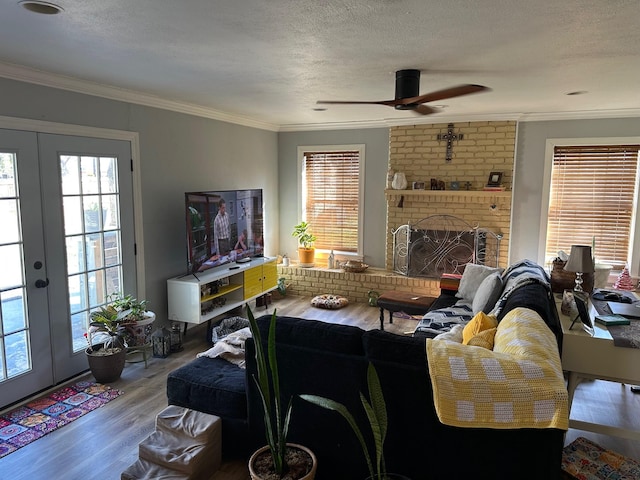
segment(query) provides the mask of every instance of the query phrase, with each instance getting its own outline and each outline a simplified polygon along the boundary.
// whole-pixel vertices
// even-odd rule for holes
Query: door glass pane
[[[23,264],[23,247],[20,220],[20,204],[18,194],[16,171],[16,156],[12,153],[0,152],[0,226],[0,300],[0,381],[22,374],[31,369],[31,360],[29,346],[29,325],[26,306],[25,274]]]
[[[116,157],[105,157],[60,155],[60,164],[67,259],[66,263],[69,291],[69,304],[73,351],[77,352],[87,347],[84,334],[89,326],[89,312],[106,303],[108,294],[120,292],[123,277],[119,210],[118,177]]]
[[[26,329],[27,325],[26,306],[24,300],[24,289],[20,288],[2,292],[0,295],[1,306],[2,330],[4,334],[11,334]]]
[[[10,244],[0,245],[0,265],[3,265],[0,269],[0,290],[15,287],[24,284],[24,272],[22,266],[22,246],[19,242],[14,244]]]
[[[63,203],[64,226],[65,234],[68,235],[81,234],[83,225],[81,216],[82,208],[80,196],[72,196],[70,197],[64,197],[62,201]]]
[[[7,377],[10,378],[23,373],[29,370],[31,366],[31,362],[29,353],[28,336],[27,332],[25,330],[4,336],[5,348],[5,352],[7,359]]]
[[[0,228],[0,243],[2,244],[19,242],[20,237],[20,230],[19,219],[16,213],[18,210],[17,203],[17,199],[13,198],[4,198],[0,200],[0,216],[3,220],[2,228]]]
[[[84,236],[81,235],[77,236],[70,236],[66,237],[66,262],[68,275],[75,274],[86,270],[86,265],[85,260],[86,258],[84,250]]]

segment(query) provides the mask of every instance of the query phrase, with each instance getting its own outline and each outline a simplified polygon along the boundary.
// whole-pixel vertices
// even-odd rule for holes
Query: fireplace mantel
[[[404,190],[386,189],[384,194],[388,197],[407,196],[447,196],[470,197],[479,197],[483,198],[490,197],[502,197],[507,198],[511,197],[511,191],[502,191],[466,190]]]

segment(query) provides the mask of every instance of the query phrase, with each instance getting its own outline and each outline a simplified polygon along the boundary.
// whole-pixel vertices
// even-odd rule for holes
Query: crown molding
[[[224,112],[194,104],[166,99],[145,93],[96,83],[34,69],[0,61],[0,77],[84,94],[206,118],[253,128],[277,132],[320,131],[353,129],[386,128],[399,126],[422,125],[441,123],[492,121],[510,121],[527,122],[640,117],[640,109],[593,110],[589,111],[522,113],[501,113],[458,115],[448,115],[444,112],[429,116],[401,118],[386,118],[370,121],[338,122],[278,125]]]
[[[165,99],[156,96],[141,92],[114,87],[47,72],[9,63],[0,62],[0,77],[84,94],[145,106],[157,108],[201,117],[265,130],[278,131],[279,126],[273,124],[226,113],[194,104]]]

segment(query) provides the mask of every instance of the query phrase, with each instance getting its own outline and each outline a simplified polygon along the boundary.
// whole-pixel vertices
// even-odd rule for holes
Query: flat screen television
[[[263,197],[261,188],[241,190],[185,192],[188,263],[188,273],[197,273],[224,264],[262,256],[264,251]]]

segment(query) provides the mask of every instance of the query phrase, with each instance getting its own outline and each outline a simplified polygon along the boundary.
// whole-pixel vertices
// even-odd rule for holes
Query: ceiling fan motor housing
[[[395,100],[414,97],[419,96],[420,82],[420,70],[414,69],[408,69],[404,70],[400,70],[396,72]],[[409,110],[416,106],[410,103],[409,105],[395,105],[395,109],[402,110]]]

